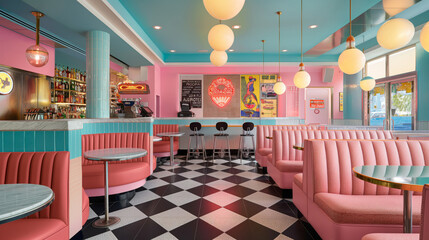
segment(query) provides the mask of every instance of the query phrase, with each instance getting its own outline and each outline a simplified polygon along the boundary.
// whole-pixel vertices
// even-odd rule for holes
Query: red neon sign
[[[123,83],[118,86],[118,90],[120,94],[148,94],[150,93],[148,84],[142,83]]]
[[[212,81],[208,88],[208,93],[213,103],[215,103],[218,107],[222,108],[229,104],[235,92],[235,90],[231,80],[221,77],[218,78]]]
[[[314,99],[310,99],[310,108],[325,108],[324,100]]]

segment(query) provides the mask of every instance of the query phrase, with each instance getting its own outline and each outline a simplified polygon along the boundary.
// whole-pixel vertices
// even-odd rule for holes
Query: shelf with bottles
[[[67,90],[63,91],[51,91],[51,103],[56,104],[73,104],[86,105],[86,94],[82,93],[75,92]]]
[[[86,85],[82,83],[79,83],[71,81],[66,80],[56,79],[54,78],[51,82],[51,87],[50,85],[51,90],[56,91],[72,91],[82,93],[86,93]]]
[[[33,120],[56,119],[68,119],[85,118],[86,112],[86,107],[82,106],[58,105],[51,105],[51,107],[37,108],[33,108],[27,109],[25,113],[24,114],[24,119],[27,120]]]
[[[86,81],[86,72],[73,68],[65,67],[67,66],[56,65],[55,68],[55,77],[58,78],[69,80],[72,80],[78,82],[85,83]]]

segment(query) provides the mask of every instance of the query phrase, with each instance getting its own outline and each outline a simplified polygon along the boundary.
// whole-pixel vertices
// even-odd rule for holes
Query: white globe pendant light
[[[224,24],[219,24],[212,27],[212,28],[209,32],[208,36],[208,40],[210,45],[214,50],[221,51],[225,51],[231,47],[234,41],[234,34],[231,28],[228,26]]]
[[[278,74],[277,81],[274,86],[273,88],[274,92],[278,95],[281,95],[285,93],[286,87],[284,83],[281,78],[280,73],[280,41],[280,16],[282,13],[283,12],[279,11],[275,13],[279,16],[279,58],[278,67],[279,71]]]
[[[213,65],[218,66],[222,66],[227,63],[228,57],[227,53],[224,51],[218,51],[214,50],[210,55],[210,60]]]
[[[230,19],[234,17],[240,12],[244,5],[245,1],[246,0],[204,0],[204,5],[209,14],[213,17],[220,20],[226,20]]]
[[[423,48],[428,52],[429,52],[429,22],[427,22],[424,26],[422,30],[421,29],[420,37],[420,41]]]
[[[305,88],[310,84],[311,80],[311,78],[308,72],[305,71],[305,68],[303,62],[303,19],[303,0],[301,0],[301,62],[299,66],[299,71],[295,74],[294,79],[294,85],[299,88]]]
[[[414,4],[414,0],[383,0],[383,7],[385,12],[391,17],[397,14],[410,7]]]
[[[350,10],[349,14],[350,28],[350,36],[347,38],[346,43],[347,47],[345,51],[343,51],[339,57],[338,62],[339,68],[345,73],[350,75],[355,74],[362,70],[365,64],[366,60],[365,55],[360,50],[355,47],[355,40],[353,36],[352,35],[352,31],[351,8],[351,0],[350,1]]]
[[[383,24],[379,29],[377,33],[377,40],[380,46],[386,49],[395,49],[403,47],[411,41],[414,35],[415,31],[414,26],[409,20],[401,18],[396,18],[388,21]]]
[[[375,79],[369,76],[365,76],[367,77],[362,78],[360,82],[360,86],[362,90],[367,91],[369,91],[373,90],[376,84],[376,83]]]

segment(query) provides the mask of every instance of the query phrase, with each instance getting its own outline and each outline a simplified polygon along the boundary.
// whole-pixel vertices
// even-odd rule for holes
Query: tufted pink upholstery
[[[307,209],[302,212],[323,239],[360,239],[365,234],[375,232],[402,232],[402,198],[401,191],[365,182],[353,176],[352,168],[361,165],[429,165],[429,141],[379,140],[305,140],[303,183],[303,189],[306,193],[307,199]],[[419,230],[420,216],[420,209],[414,207],[414,231]],[[421,195],[414,194],[413,203],[418,206],[421,201]],[[305,204],[301,202],[296,205],[301,209]]]
[[[272,151],[273,154],[271,162],[267,162],[268,173],[282,189],[292,189],[293,178],[296,173],[302,172],[303,166],[303,151],[293,149],[293,145],[302,145],[305,139],[392,139],[393,137],[390,131],[366,130],[273,130],[273,139],[271,140],[273,144]]]
[[[170,138],[168,137],[162,137],[162,141],[157,142],[153,142],[153,152],[156,157],[170,156]],[[178,132],[179,128],[177,124],[154,124],[153,127],[153,136],[155,136],[160,133],[171,132]],[[174,137],[173,150],[174,148],[174,154],[177,154],[177,152],[179,148],[179,139],[178,137]]]
[[[268,136],[273,136],[273,130],[311,130],[315,130],[320,127],[317,125],[258,125],[257,128],[256,145],[256,149],[255,158],[259,164],[263,167],[267,167],[267,156],[272,153],[272,140],[265,138]]]

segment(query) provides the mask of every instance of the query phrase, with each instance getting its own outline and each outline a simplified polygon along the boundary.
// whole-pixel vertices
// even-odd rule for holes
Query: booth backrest
[[[70,156],[69,152],[2,152],[0,155],[0,184],[7,184],[26,183],[43,185],[51,188],[55,195],[55,199],[51,205],[38,212],[27,217],[30,218],[53,218],[62,220],[67,226],[69,223],[69,172]]]
[[[395,195],[402,194],[400,190],[381,186],[363,181],[355,177],[352,172],[353,167],[365,165],[408,165],[423,166],[429,164],[429,141],[384,140],[305,140],[305,147],[304,172],[303,183],[308,180],[308,197],[312,200],[315,193],[331,193],[351,195]]]
[[[150,149],[149,133],[105,133],[103,134],[96,134],[82,135],[82,165],[103,164],[103,161],[92,161],[84,158],[84,152],[92,150],[111,148],[141,148],[147,150],[148,154],[143,158],[139,158],[123,161],[113,161],[109,164],[123,164],[129,162],[145,162],[149,163]]]
[[[273,143],[273,164],[277,161],[282,160],[303,161],[303,151],[293,149],[293,145],[303,145],[305,139],[311,139],[392,139],[393,137],[391,131],[373,130],[273,130],[273,139],[271,140]]]
[[[420,240],[422,240],[429,239],[429,186],[427,183],[424,187],[423,194],[422,204],[421,215],[422,213],[421,219],[420,236]]]
[[[262,148],[272,148],[272,140],[265,138],[268,136],[273,136],[273,130],[311,130],[309,129],[317,130],[319,126],[317,125],[258,125],[257,128],[257,132],[256,145],[257,149]]]
[[[178,132],[179,130],[179,126],[176,124],[154,124],[153,127],[153,136],[155,136],[160,133],[171,132]],[[163,141],[168,141],[170,140],[169,137],[162,137]],[[177,141],[178,141],[178,137],[175,137],[174,140]]]

